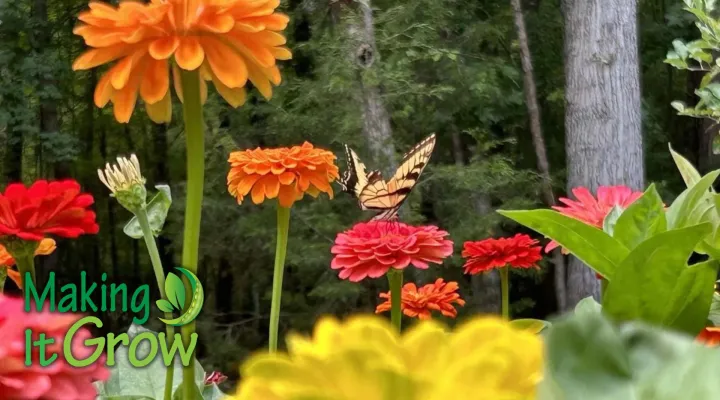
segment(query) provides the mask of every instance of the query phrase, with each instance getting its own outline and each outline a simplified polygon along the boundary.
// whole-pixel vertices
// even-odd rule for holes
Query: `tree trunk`
[[[361,94],[363,126],[363,133],[367,140],[375,162],[379,168],[394,169],[397,164],[392,136],[390,118],[381,96],[381,88],[376,84],[366,79],[366,74],[370,73],[373,65],[379,58],[375,40],[373,12],[370,0],[356,2],[360,16],[362,20],[349,25],[348,32],[350,39],[353,43],[353,50],[352,56],[357,68],[357,73]]]
[[[5,153],[4,168],[4,173],[7,183],[22,182],[23,137],[22,133],[13,126],[9,124],[6,131],[7,136]]]
[[[553,192],[550,170],[542,128],[541,114],[538,102],[532,60],[522,7],[521,0],[511,0],[517,32],[521,62],[524,74],[524,88],[526,104],[530,123],[530,129],[537,161],[538,170],[542,179],[542,191],[545,202],[549,207],[555,205],[555,198]],[[566,271],[564,257],[558,248],[553,253],[555,288],[558,308],[561,312],[566,310],[567,298],[565,277]]]
[[[563,3],[565,20],[566,128],[566,146],[568,177],[568,189],[584,185],[594,192],[601,185],[626,185],[635,190],[642,190],[644,186],[644,173],[637,33],[637,0],[567,0]],[[568,270],[568,306],[572,307],[581,299],[590,295],[599,298],[600,286],[592,271],[573,257]]]

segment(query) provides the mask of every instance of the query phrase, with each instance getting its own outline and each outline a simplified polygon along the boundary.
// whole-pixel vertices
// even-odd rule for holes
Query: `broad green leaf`
[[[538,400],[576,399],[589,400],[615,400],[619,399],[654,400],[676,400],[681,399],[714,400],[720,390],[720,381],[717,377],[717,371],[720,366],[720,349],[709,349],[695,342],[692,337],[672,333],[642,324],[633,323],[617,328],[600,314],[577,314],[553,324],[546,336],[547,351],[544,380],[540,383]]]
[[[720,292],[715,292],[713,295],[710,309],[708,319],[716,327],[720,326]]]
[[[667,223],[663,203],[661,198],[654,185],[651,185],[642,196],[628,207],[617,220],[614,229],[613,237],[618,240],[629,249],[633,249],[639,244],[650,237],[667,230]]]
[[[663,325],[695,336],[705,327],[711,307],[713,296],[714,284],[720,265],[720,260],[709,260],[686,268],[679,277],[670,302]]]
[[[203,395],[198,386],[193,386],[194,393],[189,397],[184,395],[184,386],[180,385],[175,391],[172,396],[172,400],[186,400],[189,398],[195,400],[203,400]]]
[[[602,276],[611,278],[616,267],[628,254],[629,250],[621,243],[601,230],[552,210],[542,209],[526,211],[511,211],[501,210],[497,212],[554,240]]]
[[[591,296],[590,296],[583,299],[577,303],[574,309],[574,314],[593,313],[598,313],[602,312],[602,306]]]
[[[510,321],[510,325],[517,329],[529,331],[536,334],[551,326],[551,323],[547,321],[535,319],[518,319]]]
[[[184,285],[182,281],[178,276],[171,272],[167,276],[165,282],[165,292],[166,296],[172,305],[178,310],[182,310],[185,306],[186,294],[186,290]]]
[[[203,400],[219,400],[223,399],[227,397],[218,387],[215,383],[214,385],[205,386],[202,392],[202,396]]]
[[[157,185],[158,192],[147,205],[146,210],[149,224],[154,236],[158,236],[162,231],[172,200],[170,189],[169,185]],[[142,229],[135,215],[125,226],[123,230],[125,234],[135,239],[139,239],[143,237]]]
[[[668,227],[673,229],[682,228],[689,226],[695,210],[695,215],[697,215],[698,206],[710,197],[710,189],[713,183],[720,174],[720,169],[707,174],[677,197],[668,210],[666,215],[668,223]]]
[[[173,305],[168,301],[163,299],[160,299],[156,301],[156,303],[157,307],[162,311],[168,313],[172,313],[174,309]]]
[[[134,399],[164,399],[165,373],[166,369],[160,354],[147,366],[140,368],[132,366],[129,362],[128,353],[128,347],[120,345],[115,349],[115,365],[110,368],[110,378],[106,381],[97,385],[98,393],[102,393],[100,399],[113,398],[123,396]],[[182,383],[182,365],[178,357],[175,361],[172,387],[173,391]],[[150,346],[147,340],[142,340],[137,347],[136,352],[138,359],[143,359],[149,354]],[[195,382],[197,387],[202,387],[205,372],[199,362],[195,361]],[[152,331],[133,323],[127,333],[131,340],[140,333]]]
[[[617,220],[623,213],[624,209],[618,205],[615,205],[608,213],[605,217],[603,221],[603,231],[612,237]]]
[[[687,187],[691,187],[695,184],[700,181],[701,177],[700,173],[696,169],[691,162],[681,155],[673,150],[671,145],[668,143],[669,150],[677,167],[680,172]]]
[[[659,324],[663,322],[667,311],[673,305],[669,303],[682,273],[687,267],[687,261],[694,248],[711,230],[710,223],[696,226],[659,233],[637,246],[618,266],[604,294],[603,309],[607,314],[620,321],[639,320]]]

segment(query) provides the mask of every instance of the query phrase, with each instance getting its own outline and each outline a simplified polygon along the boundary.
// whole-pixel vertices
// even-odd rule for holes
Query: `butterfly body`
[[[419,143],[404,155],[401,164],[390,179],[386,181],[379,170],[366,173],[366,168],[355,152],[346,145],[345,147],[348,163],[348,167],[340,182],[343,190],[355,196],[358,200],[361,209],[379,212],[372,220],[388,220],[396,218],[399,209],[412,190],[430,159],[435,145],[436,139],[434,133]]]

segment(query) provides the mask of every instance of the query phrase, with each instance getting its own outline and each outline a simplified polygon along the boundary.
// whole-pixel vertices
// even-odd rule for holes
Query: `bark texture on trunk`
[[[349,37],[352,42],[352,56],[356,66],[362,106],[363,133],[367,140],[373,156],[378,167],[385,169],[394,170],[397,164],[394,145],[392,137],[391,121],[383,100],[380,86],[366,78],[366,74],[373,73],[372,68],[379,58],[375,38],[373,11],[370,0],[363,0],[356,3],[359,16],[358,20],[348,26]]]
[[[563,3],[565,22],[566,127],[566,146],[568,177],[568,189],[580,186],[588,187],[593,192],[601,185],[626,185],[636,190],[644,189],[644,173],[637,31],[637,0],[567,0]],[[573,307],[579,300],[590,295],[599,298],[600,286],[592,271],[572,257],[568,272],[568,306]]]
[[[555,205],[555,198],[553,193],[550,169],[542,128],[541,113],[537,97],[537,92],[531,55],[521,0],[510,0],[513,8],[519,48],[524,80],[524,90],[527,109],[530,122],[530,129],[536,157],[538,170],[542,179],[542,192],[545,203],[549,206]],[[555,287],[558,308],[561,312],[566,310],[567,298],[565,277],[566,275],[565,260],[559,249],[553,252],[553,256]]]

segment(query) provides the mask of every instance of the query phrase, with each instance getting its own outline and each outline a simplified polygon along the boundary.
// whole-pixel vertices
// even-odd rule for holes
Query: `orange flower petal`
[[[190,71],[196,70],[203,63],[205,55],[204,51],[198,40],[194,37],[181,37],[179,45],[175,53],[175,59],[179,67],[185,70]]]
[[[8,277],[19,287],[17,288],[22,288],[22,281],[20,273],[18,271],[8,268]]]
[[[288,60],[292,59],[292,54],[290,50],[286,48],[282,47],[274,47],[270,49],[270,50],[273,56],[278,60]]]
[[[263,28],[274,31],[279,31],[284,30],[287,26],[289,22],[290,18],[286,15],[281,13],[275,13],[271,15],[247,18],[242,21],[247,24],[261,24],[265,27]]]
[[[278,181],[283,185],[289,185],[295,181],[295,174],[291,172],[287,171],[289,172],[284,172],[278,176]]]
[[[116,120],[121,123],[125,123],[129,122],[131,116],[137,101],[137,98],[139,87],[142,77],[140,73],[130,74],[130,79],[125,86],[125,87],[120,90],[115,91],[112,97],[114,115]]]
[[[127,84],[131,74],[135,68],[137,68],[146,53],[146,49],[141,49],[124,58],[111,69],[111,82],[113,87],[117,90],[124,88]]]
[[[226,33],[233,29],[235,23],[235,19],[231,15],[225,14],[214,14],[202,19],[199,23],[200,27],[210,32],[217,33]]]
[[[167,62],[166,60],[158,60],[150,58],[147,62],[147,66],[143,78],[143,82],[140,89],[141,96],[146,103],[153,104],[163,99],[169,91],[169,74]]]
[[[180,42],[178,38],[174,36],[157,39],[151,43],[148,49],[149,53],[154,59],[159,60],[164,60],[170,58],[179,46]]]
[[[269,100],[272,96],[272,87],[268,78],[263,75],[263,73],[258,70],[257,67],[248,64],[248,76],[250,80],[253,84],[264,97]]]
[[[265,188],[262,182],[260,181],[253,186],[251,193],[252,200],[254,204],[260,204],[264,201],[265,195]]]
[[[246,100],[246,91],[244,87],[236,88],[230,88],[226,86],[213,74],[212,75],[213,84],[218,92],[232,107],[236,108],[244,104]]]
[[[146,102],[145,105],[146,111],[150,119],[154,122],[160,124],[164,123],[168,123],[171,121],[172,113],[172,103],[169,91],[167,91],[164,97],[159,101],[155,103],[151,104]]]
[[[40,243],[34,253],[36,255],[48,255],[52,253],[56,250],[56,244],[55,240],[48,238],[44,238]]]
[[[115,91],[111,84],[111,75],[110,71],[102,76],[97,85],[94,92],[94,102],[97,107],[102,108],[109,102],[111,98]]]
[[[280,184],[278,180],[275,176],[271,175],[264,176],[263,183],[266,197],[270,199],[276,198],[279,194]]]
[[[202,44],[206,54],[208,63],[211,68],[214,75],[228,88],[239,88],[244,86],[247,82],[248,74],[245,60],[235,50],[218,40],[210,38],[203,38]]]
[[[74,70],[84,70],[96,67],[126,56],[136,51],[138,46],[129,46],[125,44],[120,44],[113,46],[97,49],[92,49],[85,52],[78,57],[74,62],[72,68]]]
[[[247,195],[255,184],[262,177],[259,175],[252,174],[254,175],[249,175],[245,176],[242,180],[240,180],[236,187],[236,192],[242,195]]]
[[[298,198],[299,194],[293,185],[282,185],[279,190],[278,201],[281,206],[288,208],[290,208],[296,200]]]

